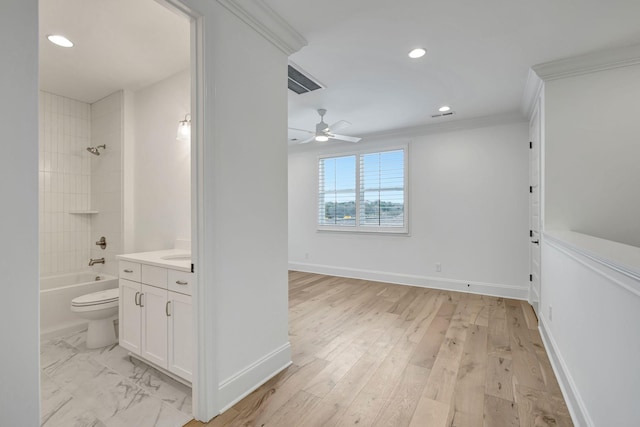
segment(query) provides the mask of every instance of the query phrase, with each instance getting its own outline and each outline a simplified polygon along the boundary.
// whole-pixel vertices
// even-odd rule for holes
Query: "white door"
[[[192,381],[193,361],[194,357],[193,348],[193,337],[192,300],[191,296],[169,291],[168,294],[168,308],[169,322],[168,369],[175,374],[189,381]]]
[[[143,284],[140,300],[142,311],[142,331],[141,356],[162,368],[167,368],[167,319],[166,312],[167,290]]]
[[[530,247],[530,282],[529,301],[532,305],[537,313],[540,299],[540,231],[541,224],[540,183],[540,150],[541,130],[540,101],[538,101],[531,117],[529,130],[530,142],[529,159],[530,193],[529,197]]]
[[[133,353],[140,354],[141,336],[141,312],[139,304],[139,299],[141,292],[141,284],[124,279],[119,279],[120,292],[119,293],[119,344]]]

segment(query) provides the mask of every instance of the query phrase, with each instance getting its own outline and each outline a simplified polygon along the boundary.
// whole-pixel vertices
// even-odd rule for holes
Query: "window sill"
[[[363,229],[349,228],[321,227],[316,228],[316,232],[324,234],[342,234],[365,235],[387,235],[407,237],[411,235],[407,229],[400,229],[396,230],[390,229],[379,230]]]

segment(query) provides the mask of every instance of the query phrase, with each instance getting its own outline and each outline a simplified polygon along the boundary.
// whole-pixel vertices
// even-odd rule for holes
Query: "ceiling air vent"
[[[307,75],[303,74],[299,69],[295,68],[290,64],[288,67],[288,88],[294,92],[298,94],[302,94],[310,92],[315,90],[322,89],[322,86]]]
[[[433,118],[445,117],[453,115],[455,113],[452,111],[448,112],[431,115],[432,119]]]

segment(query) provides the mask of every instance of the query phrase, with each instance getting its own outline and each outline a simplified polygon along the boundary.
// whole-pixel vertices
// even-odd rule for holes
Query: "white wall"
[[[358,148],[350,144],[331,145],[324,149],[310,150],[291,149],[289,156],[289,259],[291,268],[347,276],[526,298],[528,281],[528,132],[525,122],[425,135],[413,138],[409,150],[409,216],[410,236],[342,234],[316,231],[317,201],[317,153],[329,153]],[[364,147],[377,146],[384,147],[384,143],[363,143]],[[436,272],[435,263],[442,263],[442,272]]]
[[[91,154],[85,150],[91,143],[90,104],[53,94],[40,91],[39,110],[39,183],[40,247],[40,276],[48,276],[85,270],[90,256],[89,242],[91,217],[83,214],[71,214],[70,212],[90,209]]]
[[[640,395],[640,370],[637,366],[640,352],[640,334],[636,331],[640,321],[640,249],[622,245],[617,248],[610,242],[584,236],[575,236],[564,232],[559,241],[546,234],[542,248],[542,264],[543,268],[540,318],[542,335],[564,391],[565,399],[571,408],[574,421],[578,426],[613,426],[628,427],[640,425],[640,409],[637,400]],[[622,273],[620,262],[607,265],[615,253],[630,254],[629,260],[635,258],[636,274]],[[592,258],[594,254],[605,263]],[[551,305],[552,317],[548,314]]]
[[[287,220],[287,97],[286,78],[287,56],[219,3],[209,2],[215,9],[215,20],[208,22],[208,51],[215,52],[215,57],[209,56],[206,64],[210,79],[206,79],[206,92],[203,97],[207,107],[204,146],[200,158],[204,162],[202,236],[206,239],[196,271],[205,277],[198,303],[206,320],[205,310],[211,313],[210,323],[200,332],[207,334],[207,328],[215,328],[217,335],[215,346],[219,383],[219,404],[224,408],[289,364],[291,359],[288,337]]]
[[[176,141],[176,135],[178,124],[190,110],[190,70],[186,70],[134,93],[133,125],[135,129],[133,159],[125,158],[125,162],[133,161],[133,182],[128,182],[124,185],[133,185],[133,251],[138,252],[173,248],[176,239],[191,240],[191,203],[190,142]]]
[[[0,55],[3,65],[0,69],[0,124],[8,136],[2,144],[3,153],[0,157],[0,169],[3,177],[0,181],[0,199],[2,203],[0,231],[4,244],[0,245],[0,287],[3,293],[3,307],[0,311],[0,341],[3,349],[0,353],[0,426],[36,426],[40,424],[39,413],[39,365],[38,300],[39,296],[38,247],[38,47],[38,2],[34,0],[5,0],[0,3],[0,38],[14,42],[0,44]]]
[[[572,230],[640,247],[640,200],[638,196],[640,145],[637,140],[640,133],[640,65],[629,66],[545,82],[546,172],[545,220],[547,229]]]
[[[106,149],[101,150],[101,156],[94,156],[88,153],[91,158],[91,208],[99,212],[91,217],[91,235],[89,243],[91,250],[91,259],[105,258],[105,264],[96,264],[90,268],[94,271],[117,275],[118,271],[116,255],[123,253],[123,237],[122,214],[123,205],[122,194],[122,157],[123,135],[123,91],[118,91],[96,102],[91,105],[91,146],[106,145]],[[103,235],[106,239],[108,245],[104,250],[95,244]]]

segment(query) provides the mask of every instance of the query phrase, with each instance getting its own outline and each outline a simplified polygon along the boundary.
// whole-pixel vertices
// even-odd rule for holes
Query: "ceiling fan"
[[[325,109],[318,109],[317,111],[321,118],[320,122],[316,125],[316,131],[311,131],[302,129],[288,128],[291,130],[299,131],[311,134],[309,138],[299,142],[301,144],[308,143],[312,141],[325,142],[330,139],[334,139],[343,141],[354,142],[354,143],[359,142],[362,138],[336,134],[335,131],[343,129],[351,125],[351,123],[345,120],[341,120],[331,125],[324,122],[324,116],[327,110]]]

